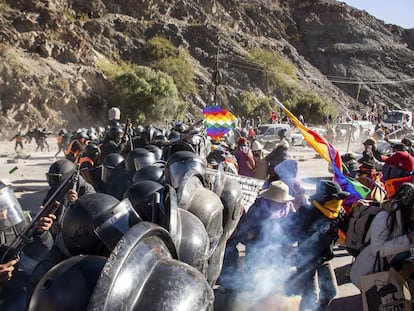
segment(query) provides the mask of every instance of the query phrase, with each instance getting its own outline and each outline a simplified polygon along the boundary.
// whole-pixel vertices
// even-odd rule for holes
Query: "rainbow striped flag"
[[[208,106],[203,109],[204,121],[204,125],[207,131],[207,135],[212,139],[220,141],[223,136],[230,131],[235,128],[235,123],[236,117],[231,113],[227,110],[220,107],[216,105],[211,105],[213,106]]]
[[[334,146],[323,137],[305,126],[297,119],[295,115],[288,110],[278,99],[274,97],[275,101],[279,106],[289,117],[301,132],[304,138],[315,151],[323,158],[331,164],[334,170],[334,181],[338,183],[344,191],[351,193],[351,196],[345,201],[355,201],[362,198],[366,198],[370,191],[370,189],[351,177],[345,176],[342,171],[342,160],[339,153]]]

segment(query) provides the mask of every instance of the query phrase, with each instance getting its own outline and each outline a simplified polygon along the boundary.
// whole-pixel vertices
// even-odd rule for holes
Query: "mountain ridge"
[[[80,0],[20,1],[7,0],[0,4],[0,56],[2,60],[0,67],[1,132],[6,136],[15,131],[40,126],[53,130],[63,127],[74,129],[98,123],[105,124],[107,105],[106,99],[111,89],[109,81],[96,62],[103,57],[112,57],[135,64],[149,65],[145,47],[147,40],[155,36],[167,37],[174,45],[186,48],[197,70],[196,77],[198,92],[189,97],[195,110],[209,103],[211,95],[211,77],[217,52],[220,52],[219,65],[222,76],[217,95],[220,104],[231,110],[236,107],[244,90],[270,96],[259,70],[245,62],[248,51],[255,47],[266,48],[276,51],[295,66],[300,85],[332,100],[340,113],[350,112],[358,104],[363,112],[369,110],[374,103],[392,108],[412,109],[414,102],[414,30],[386,24],[370,15],[334,0],[288,1],[215,1],[211,0],[137,1],[100,0],[86,3]]]

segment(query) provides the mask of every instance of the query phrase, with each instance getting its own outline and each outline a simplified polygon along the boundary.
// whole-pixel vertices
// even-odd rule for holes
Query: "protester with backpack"
[[[373,220],[369,230],[367,234],[367,238],[370,242],[359,254],[353,264],[350,273],[350,277],[353,284],[360,289],[360,276],[372,273],[376,257],[378,253],[382,262],[384,257],[390,266],[394,266],[396,270],[401,271],[403,267],[405,271],[410,271],[414,272],[414,264],[404,260],[410,256],[410,248],[414,246],[414,183],[404,183],[398,189],[392,200],[384,201],[381,205],[383,210],[378,213]]]

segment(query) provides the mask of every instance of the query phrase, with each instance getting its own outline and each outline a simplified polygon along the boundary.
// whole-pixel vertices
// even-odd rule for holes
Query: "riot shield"
[[[172,239],[165,229],[155,224],[147,222],[141,222],[130,229],[119,242],[111,254],[97,283],[89,305],[88,310],[104,311],[109,310],[140,310],[144,311],[177,310],[189,311],[198,310],[212,310],[214,295],[205,278],[195,268],[177,260],[177,254]]]

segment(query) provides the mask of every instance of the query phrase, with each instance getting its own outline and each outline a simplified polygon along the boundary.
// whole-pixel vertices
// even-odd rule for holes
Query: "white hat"
[[[289,195],[289,186],[282,181],[278,180],[272,182],[267,189],[263,190],[260,194],[260,196],[269,200],[281,203],[285,203],[291,201],[295,199],[293,196]]]
[[[258,140],[254,140],[252,144],[251,150],[254,151],[263,150],[264,147],[263,144],[261,144]]]

